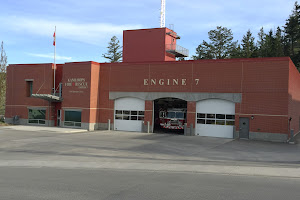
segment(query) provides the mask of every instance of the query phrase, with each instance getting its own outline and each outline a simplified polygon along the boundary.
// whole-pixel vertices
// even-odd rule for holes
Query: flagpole
[[[55,33],[54,40],[54,85],[53,90],[54,96],[56,91],[55,92],[56,88],[55,90],[55,80],[56,66],[56,27],[55,25],[55,30],[54,35]]]

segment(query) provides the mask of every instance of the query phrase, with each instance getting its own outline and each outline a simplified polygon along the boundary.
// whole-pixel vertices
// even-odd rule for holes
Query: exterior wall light
[[[253,114],[251,117],[251,120],[255,119],[254,118]]]

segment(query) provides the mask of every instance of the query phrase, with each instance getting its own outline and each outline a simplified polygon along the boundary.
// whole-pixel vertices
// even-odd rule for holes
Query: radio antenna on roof
[[[161,28],[165,27],[165,2],[166,4],[165,0],[161,0],[161,7],[160,22],[160,26]]]

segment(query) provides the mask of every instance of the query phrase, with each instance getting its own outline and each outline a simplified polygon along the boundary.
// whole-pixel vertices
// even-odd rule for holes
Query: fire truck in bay
[[[180,108],[168,108],[170,109],[160,111],[159,116],[160,124],[161,128],[168,129],[184,129],[184,123],[186,123],[186,109]]]

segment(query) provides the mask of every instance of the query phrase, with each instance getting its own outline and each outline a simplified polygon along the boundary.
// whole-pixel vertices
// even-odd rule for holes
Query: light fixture
[[[251,120],[255,119],[254,118],[253,114],[251,117]]]

